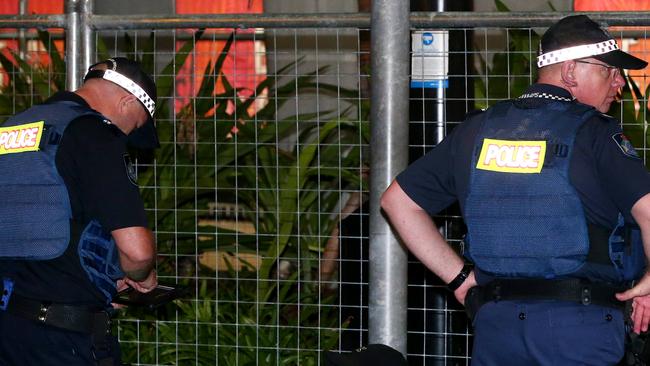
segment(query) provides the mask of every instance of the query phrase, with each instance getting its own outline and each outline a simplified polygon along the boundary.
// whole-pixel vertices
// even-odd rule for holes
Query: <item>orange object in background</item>
[[[266,61],[264,45],[263,41],[245,40],[237,39],[232,45],[221,70],[233,88],[238,89],[238,97],[248,97],[254,94],[256,86],[266,78]],[[212,36],[216,33],[227,35],[232,29],[221,30],[215,29],[208,29],[201,40],[197,41],[193,52],[188,58],[178,74],[176,81],[176,87],[175,112],[178,113],[196,93],[201,84],[204,72],[208,63],[214,66],[226,42],[222,40],[211,40]],[[236,14],[244,13],[257,14],[263,12],[263,0],[255,0],[221,1],[206,0],[176,0],[176,14]],[[221,93],[225,90],[219,78],[215,87],[215,94]],[[237,34],[252,33],[256,30],[238,30]],[[248,112],[253,114],[257,108],[255,104]],[[175,47],[179,48],[183,45],[179,41]],[[258,99],[263,103],[265,98]]]
[[[27,4],[26,14],[62,14],[64,9],[64,0],[29,0]],[[26,50],[29,56],[28,62],[44,65],[49,65],[49,56],[38,40],[31,40],[26,41]],[[19,51],[19,43],[18,39],[5,39],[0,41],[0,52],[10,60],[15,61],[11,53]],[[20,13],[19,0],[0,0],[0,14],[7,15],[14,15]],[[55,46],[63,56],[64,48],[64,42],[61,38],[53,41]],[[5,85],[8,81],[5,70],[0,67],[0,84]],[[0,29],[0,33],[18,33],[17,29]],[[62,34],[63,30],[59,29],[47,30],[52,34],[56,33]]]
[[[266,61],[264,45],[263,41],[243,40],[237,40],[232,46],[223,66],[222,71],[232,86],[240,90],[237,94],[242,97],[247,97],[253,95],[256,86],[266,78]],[[207,31],[202,40],[197,42],[193,54],[189,56],[179,73],[177,79],[177,92],[175,106],[177,112],[189,102],[189,98],[195,94],[202,81],[202,77],[208,62],[215,63],[226,41],[219,40],[213,41],[211,34],[218,31],[227,33],[232,30],[220,30],[212,29]],[[225,1],[203,0],[175,0],[176,12],[180,14],[215,14],[246,13],[257,14],[263,12],[263,0],[237,0]],[[28,0],[26,14],[61,14],[64,10],[64,0]],[[39,63],[45,65],[49,64],[49,58],[44,49],[37,40],[27,41],[26,49],[30,58],[29,63]],[[17,39],[0,40],[0,52],[13,61],[12,52],[19,52],[19,43]],[[19,14],[19,0],[0,0],[0,14]],[[63,56],[64,50],[64,39],[58,39],[53,42]],[[6,74],[0,66],[0,83],[7,83]],[[223,92],[223,87],[219,79],[215,88],[216,93]],[[17,29],[0,29],[0,32],[17,33]],[[253,33],[255,29],[249,30],[237,30],[237,34],[248,33]],[[62,34],[62,30],[56,29],[49,32]],[[249,112],[254,113],[259,105],[253,107]],[[258,103],[264,103],[266,98],[260,98]],[[176,47],[180,47],[183,43],[179,42]]]
[[[650,10],[650,3],[646,0],[574,0],[574,11],[615,11]]]

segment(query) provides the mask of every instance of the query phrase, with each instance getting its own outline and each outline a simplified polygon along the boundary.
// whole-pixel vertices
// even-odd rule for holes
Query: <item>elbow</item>
[[[133,249],[125,255],[130,263],[145,265],[154,262],[154,251],[147,248],[136,248],[138,249]]]
[[[147,229],[143,227],[134,227],[132,228],[118,229],[112,233],[120,253],[120,262],[124,268],[137,268],[150,267],[155,260],[156,252],[152,233]]]
[[[380,199],[380,206],[391,220],[399,219],[403,219],[404,217],[422,213],[428,215],[421,206],[411,199],[401,187],[397,181],[394,181],[383,194]]]
[[[155,256],[153,252],[140,251],[136,251],[123,256],[120,261],[121,262],[121,266],[127,277],[128,277],[136,281],[142,281],[147,278],[154,267],[155,261]]]
[[[650,193],[645,195],[635,202],[631,209],[631,213],[633,217],[642,230],[650,228]]]
[[[387,211],[389,209],[391,200],[389,196],[389,195],[388,191],[387,191],[383,193],[380,199],[380,206],[383,210]]]
[[[394,181],[382,195],[380,198],[380,206],[384,211],[389,212],[400,202],[399,198],[397,197],[400,189],[399,185]]]

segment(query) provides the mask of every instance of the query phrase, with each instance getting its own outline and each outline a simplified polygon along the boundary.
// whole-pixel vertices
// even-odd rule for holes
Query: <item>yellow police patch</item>
[[[43,133],[44,125],[44,121],[30,123],[16,126],[4,127],[0,127],[0,155],[13,153],[17,153],[31,151],[38,151],[41,138]]]
[[[484,139],[482,147],[476,168],[479,169],[499,172],[516,173],[540,173],[543,165],[546,151],[546,141],[497,140],[495,139]]]

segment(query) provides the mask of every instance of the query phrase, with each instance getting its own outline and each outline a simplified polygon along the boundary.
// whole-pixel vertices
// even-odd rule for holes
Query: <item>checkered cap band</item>
[[[615,39],[612,39],[602,42],[591,44],[576,46],[557,50],[542,54],[537,57],[537,66],[541,67],[566,61],[608,53],[619,49]]]
[[[108,69],[104,71],[103,79],[108,80],[120,86],[128,91],[138,99],[145,107],[149,113],[152,118],[153,118],[155,110],[155,103],[151,97],[137,84],[132,80],[116,71]]]

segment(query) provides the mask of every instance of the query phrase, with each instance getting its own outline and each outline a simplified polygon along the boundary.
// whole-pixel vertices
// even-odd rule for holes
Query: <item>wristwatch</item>
[[[454,291],[459,288],[462,284],[466,280],[473,268],[474,267],[470,264],[466,263],[463,267],[460,272],[447,286],[448,289],[453,292]]]

